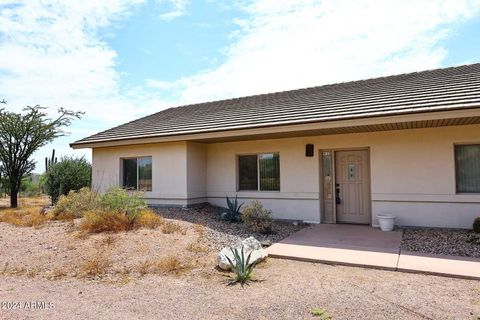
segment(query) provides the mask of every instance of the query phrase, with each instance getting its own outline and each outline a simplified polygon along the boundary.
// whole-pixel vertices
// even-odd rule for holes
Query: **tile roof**
[[[480,108],[480,63],[467,65],[405,74],[308,88],[225,100],[202,103],[170,108],[90,136],[73,143],[76,147],[83,144],[140,138],[160,137],[241,129],[353,119],[382,116],[400,115],[425,112]]]

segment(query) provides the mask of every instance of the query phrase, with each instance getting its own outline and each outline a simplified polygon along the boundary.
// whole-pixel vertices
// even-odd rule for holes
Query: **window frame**
[[[458,190],[458,186],[457,165],[457,158],[456,153],[457,147],[468,146],[480,146],[480,142],[466,142],[464,143],[454,143],[453,146],[453,152],[454,178],[454,182],[455,194],[462,195],[480,195],[480,189],[478,192],[476,191],[471,192],[461,191]]]
[[[153,190],[153,157],[151,156],[133,156],[129,157],[120,157],[120,173],[119,186],[124,189],[125,189],[124,182],[123,183],[124,177],[124,160],[130,160],[135,159],[136,161],[136,187],[135,191],[140,192],[152,192]],[[139,162],[138,160],[142,158],[150,158],[151,160],[152,165],[151,190],[139,190]]]
[[[280,152],[260,152],[256,153],[244,153],[236,154],[236,192],[255,192],[272,193],[276,193],[281,192],[281,179],[280,156]],[[260,155],[265,155],[268,154],[274,154],[278,155],[279,159],[279,190],[260,190],[260,165],[259,163],[260,159]],[[242,156],[256,156],[257,174],[257,188],[250,190],[240,190],[240,178],[239,157]]]

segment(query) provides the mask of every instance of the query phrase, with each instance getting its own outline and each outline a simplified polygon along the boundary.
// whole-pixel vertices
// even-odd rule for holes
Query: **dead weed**
[[[104,276],[108,271],[112,264],[110,260],[106,257],[100,254],[98,254],[86,260],[80,267],[80,271],[83,276],[92,278]]]
[[[181,233],[185,230],[179,225],[180,224],[174,222],[168,221],[169,222],[165,222],[161,229],[161,231],[165,234],[171,234],[176,232]]]
[[[7,209],[0,211],[0,222],[4,222],[19,227],[32,227],[39,228],[48,221],[52,219],[52,214],[42,214],[40,208],[36,207],[26,207],[24,208]]]

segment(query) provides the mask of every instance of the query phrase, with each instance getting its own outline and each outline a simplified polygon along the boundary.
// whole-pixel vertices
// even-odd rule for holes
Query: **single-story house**
[[[298,220],[314,223],[347,223],[377,225],[376,215],[386,213],[396,215],[398,225],[471,228],[474,218],[480,216],[480,63],[461,66],[308,88],[170,108],[71,143],[72,148],[92,148],[93,186],[101,191],[113,185],[142,190],[150,205],[175,205],[186,206],[205,202],[225,206],[225,196],[237,197],[242,201],[258,200],[273,212],[275,218]]]

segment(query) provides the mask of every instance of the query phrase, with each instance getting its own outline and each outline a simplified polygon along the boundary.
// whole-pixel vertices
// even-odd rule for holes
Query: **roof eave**
[[[124,145],[167,142],[199,140],[226,138],[259,135],[305,131],[322,129],[381,124],[384,123],[398,123],[408,121],[435,120],[456,118],[475,117],[480,116],[480,105],[472,108],[441,111],[403,114],[401,115],[376,116],[342,120],[328,121],[298,124],[285,124],[269,125],[261,127],[241,128],[234,128],[226,130],[215,130],[199,132],[187,132],[180,134],[169,135],[167,134],[162,135],[142,136],[104,140],[95,141],[77,142],[71,143],[70,147],[77,149]]]

